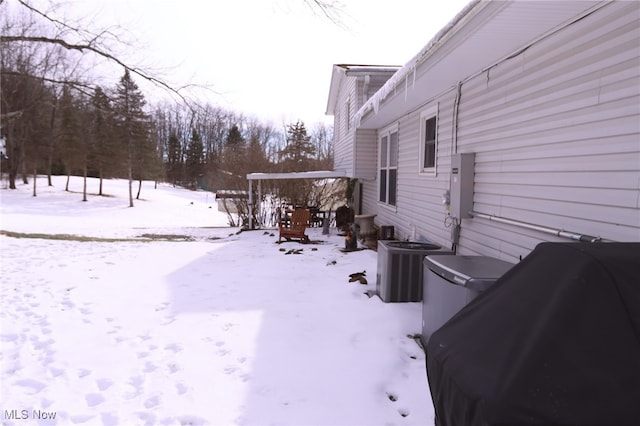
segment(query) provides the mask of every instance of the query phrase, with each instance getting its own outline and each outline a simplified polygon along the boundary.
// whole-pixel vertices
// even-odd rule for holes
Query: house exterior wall
[[[501,63],[463,85],[460,107],[460,123],[458,129],[458,151],[476,153],[474,207],[476,211],[619,241],[640,240],[640,213],[638,201],[640,174],[640,23],[637,6],[630,2],[624,7],[606,8],[591,16],[536,44],[518,56]],[[463,221],[463,235],[460,253],[486,253],[496,256],[525,256],[540,240],[548,237],[475,218]]]
[[[335,107],[334,120],[334,170],[346,172],[348,177],[357,177],[363,179],[375,179],[376,159],[376,152],[370,150],[369,144],[372,139],[375,147],[375,131],[357,130],[353,118],[358,110],[389,78],[390,74],[376,74],[370,75],[345,76],[342,81]]]
[[[349,116],[353,114],[359,106],[354,100],[357,99],[357,77],[345,77],[339,91],[336,102],[334,117],[334,170],[339,171],[345,171],[348,177],[354,177],[354,140],[355,132],[348,128],[347,121]],[[350,111],[346,111],[348,106]]]
[[[450,185],[451,153],[475,152],[474,211],[618,241],[640,241],[640,38],[640,19],[635,2],[619,2],[606,7],[539,41],[523,51],[462,82],[455,126],[457,89],[453,88],[425,101],[423,107],[397,119],[399,134],[397,205],[392,207],[378,203],[378,179],[363,180],[363,213],[375,213],[377,225],[394,225],[399,239],[430,240],[445,246],[451,245],[450,230],[445,223],[448,214],[442,203],[442,194]],[[462,219],[461,237],[458,249],[459,254],[482,254],[514,261],[527,254],[540,242],[561,240],[553,235],[477,218]],[[437,107],[438,118],[437,173],[428,175],[418,172],[420,112]],[[356,155],[372,152],[371,132],[355,144]],[[377,153],[374,167],[370,155],[355,162],[361,170],[377,169]]]

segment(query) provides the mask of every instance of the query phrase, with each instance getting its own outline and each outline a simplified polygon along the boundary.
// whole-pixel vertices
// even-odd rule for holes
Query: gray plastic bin
[[[423,261],[423,307],[422,330],[422,342],[425,347],[431,334],[443,325],[467,304],[480,294],[489,288],[505,273],[511,268],[514,264],[498,259],[485,256],[456,256],[428,255]]]

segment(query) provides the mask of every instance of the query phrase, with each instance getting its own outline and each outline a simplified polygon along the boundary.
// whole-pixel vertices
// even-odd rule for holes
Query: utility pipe
[[[592,242],[590,243],[610,241],[611,240],[605,240],[601,238],[584,234],[580,234],[568,231],[560,230],[520,221],[472,211],[468,213],[473,217],[484,218],[493,221],[512,225],[545,233],[554,235],[560,237],[583,242]]]

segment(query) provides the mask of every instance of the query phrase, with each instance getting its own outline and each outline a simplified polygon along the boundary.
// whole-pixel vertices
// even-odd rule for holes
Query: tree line
[[[332,165],[332,128],[320,123],[308,133],[304,122],[291,123],[280,129],[250,117],[210,105],[198,108],[176,103],[148,107],[143,94],[127,69],[113,89],[96,86],[91,94],[84,93],[67,84],[49,84],[43,80],[15,72],[3,54],[1,78],[2,131],[7,147],[1,170],[8,175],[9,187],[15,190],[17,178],[27,183],[28,174],[36,174],[94,177],[101,179],[97,195],[103,195],[103,180],[109,178],[127,178],[130,182],[148,180],[163,181],[193,189],[202,188],[212,190],[246,188],[246,174],[253,172],[279,172],[330,169]],[[130,193],[130,205],[133,205],[133,189]],[[135,199],[140,196],[140,184]]]
[[[129,205],[134,206],[134,198],[139,198],[142,180],[164,181],[194,189],[203,188],[215,191],[225,189],[238,193],[247,189],[246,174],[252,172],[280,172],[332,169],[332,127],[320,123],[308,130],[303,122],[284,124],[280,127],[209,104],[202,105],[191,102],[178,91],[144,71],[127,64],[115,55],[109,46],[119,41],[112,29],[90,31],[51,15],[55,9],[47,10],[38,9],[25,0],[16,3],[23,14],[11,14],[4,0],[0,0],[2,12],[0,42],[0,134],[7,144],[0,161],[0,172],[8,177],[9,188],[16,189],[16,179],[28,183],[29,174],[33,176],[33,196],[37,195],[35,175],[42,174],[49,176],[63,174],[84,176],[83,201],[87,200],[86,177],[99,177],[98,195],[105,195],[102,182],[109,178],[129,179]],[[311,204],[309,182],[298,184],[270,182],[262,190],[297,204]],[[92,75],[86,60],[91,56],[114,63],[121,77],[111,87]],[[176,94],[172,100],[150,106],[135,79],[143,79]]]

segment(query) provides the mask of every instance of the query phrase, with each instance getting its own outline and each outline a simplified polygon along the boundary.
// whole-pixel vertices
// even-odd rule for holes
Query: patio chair
[[[278,243],[280,243],[283,237],[288,241],[299,238],[300,242],[307,243],[310,241],[305,232],[309,222],[310,214],[309,210],[303,209],[299,209],[293,211],[289,220],[287,221],[281,220],[279,223],[279,238]]]

